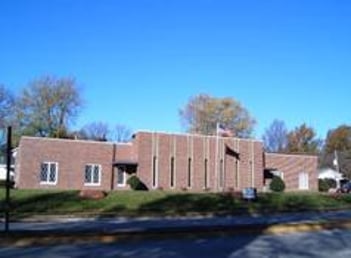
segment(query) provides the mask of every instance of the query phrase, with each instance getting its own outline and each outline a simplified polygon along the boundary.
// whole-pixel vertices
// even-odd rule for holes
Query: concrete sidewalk
[[[54,243],[58,241],[71,241],[78,238],[82,241],[113,241],[132,238],[159,237],[174,237],[175,235],[214,234],[241,234],[248,233],[263,234],[284,233],[302,231],[307,231],[334,228],[344,228],[351,229],[351,210],[344,210],[340,211],[306,212],[269,215],[252,215],[212,217],[201,216],[183,217],[151,217],[129,218],[125,217],[107,218],[69,218],[51,217],[45,222],[42,217],[39,221],[23,221],[10,223],[10,234],[0,233],[1,242],[0,244],[37,243],[41,244]],[[0,225],[4,226],[3,220]]]

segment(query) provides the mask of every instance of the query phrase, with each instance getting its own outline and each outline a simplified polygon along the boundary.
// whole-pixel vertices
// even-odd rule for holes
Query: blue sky
[[[275,118],[284,120],[290,130],[304,122],[314,127],[320,137],[325,137],[327,130],[344,123],[350,124],[351,68],[351,1],[295,0],[276,1],[168,0],[111,1],[67,0],[1,0],[0,5],[0,82],[18,93],[27,82],[45,74],[60,76],[74,76],[80,85],[85,104],[75,127],[94,121],[102,121],[113,125],[117,123],[125,124],[134,130],[143,129],[176,132],[182,131],[178,111],[192,95],[205,93],[218,97],[230,96],[240,101],[256,119],[255,135],[258,139]]]

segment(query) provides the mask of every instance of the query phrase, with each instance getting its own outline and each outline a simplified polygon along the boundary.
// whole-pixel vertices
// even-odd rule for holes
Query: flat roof
[[[211,135],[200,134],[192,133],[188,133],[170,132],[161,131],[143,130],[138,130],[132,135],[136,135],[139,133],[158,134],[172,135],[181,136],[201,137],[216,138],[226,139],[230,139],[242,141],[247,141],[258,142],[262,143],[264,141],[251,138],[244,138],[234,137]]]
[[[138,162],[133,160],[118,160],[114,162],[113,165],[138,165]]]

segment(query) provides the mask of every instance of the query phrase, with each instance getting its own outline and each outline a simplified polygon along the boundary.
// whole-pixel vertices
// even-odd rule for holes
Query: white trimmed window
[[[101,165],[97,164],[87,164],[85,167],[84,184],[87,185],[100,185],[101,179]]]
[[[120,166],[119,168],[118,166],[117,179],[117,186],[122,187],[126,186],[126,174],[125,170],[126,170],[124,166]]]
[[[304,172],[301,172],[299,175],[299,189],[302,190],[308,190],[309,188],[309,177],[308,173]]]
[[[58,163],[56,162],[43,162],[42,164],[41,162],[40,175],[40,184],[50,184],[54,185],[57,184],[58,172]]]

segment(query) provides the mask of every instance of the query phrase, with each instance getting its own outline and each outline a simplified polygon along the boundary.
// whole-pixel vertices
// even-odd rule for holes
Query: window
[[[40,183],[43,184],[57,184],[58,164],[54,162],[44,162],[41,164],[40,177]]]
[[[125,186],[126,184],[126,176],[125,167],[121,166],[118,167],[117,176],[117,186]]]
[[[93,164],[87,164],[85,168],[85,174],[84,181],[85,185],[100,185],[101,175],[101,165]]]
[[[253,163],[251,160],[249,163],[251,180],[251,187],[254,187],[254,178],[255,180],[254,175],[254,168]]]
[[[157,157],[155,156],[153,156],[153,162],[152,167],[153,165],[152,172],[152,187],[155,188],[157,187],[157,166],[156,168],[157,164]]]
[[[238,160],[235,160],[235,188],[239,188],[239,179],[240,181],[239,176],[239,164]]]
[[[224,187],[224,162],[222,158],[220,161],[220,162],[219,183],[219,187],[222,188]]]
[[[170,187],[173,188],[174,186],[174,157],[171,157],[170,166]]]
[[[205,159],[204,164],[204,188],[207,189],[208,187],[208,159]]]
[[[309,188],[309,177],[308,173],[304,172],[303,172],[299,174],[299,189],[302,190],[308,190]]]
[[[191,179],[191,175],[192,171],[191,170],[192,162],[191,158],[188,158],[188,176],[187,185],[189,189],[191,186],[191,182],[192,184]]]

